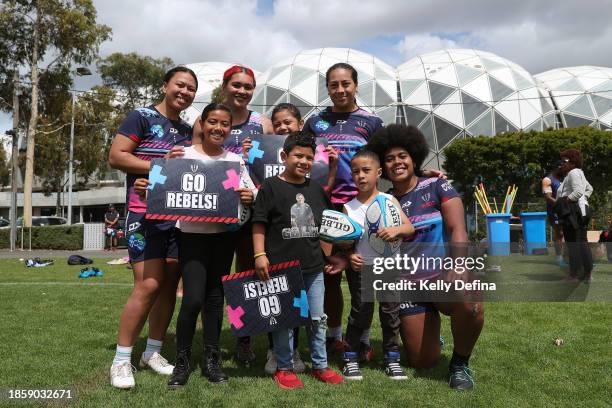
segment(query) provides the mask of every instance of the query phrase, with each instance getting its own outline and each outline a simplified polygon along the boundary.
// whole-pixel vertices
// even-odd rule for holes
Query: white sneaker
[[[174,368],[174,365],[169,364],[167,360],[157,352],[154,352],[148,360],[144,360],[144,353],[141,357],[139,364],[139,368],[144,368],[149,367],[157,373],[163,375],[171,376]]]
[[[131,363],[126,361],[127,362],[113,363],[110,369],[110,375],[111,385],[116,388],[125,389],[129,389],[135,387],[135,382],[133,374],[136,370]]]

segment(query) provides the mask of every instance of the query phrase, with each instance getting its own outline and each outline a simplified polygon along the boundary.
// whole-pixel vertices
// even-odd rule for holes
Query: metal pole
[[[75,118],[74,120],[75,108],[75,93],[76,92],[72,91],[72,111],[71,128],[70,137],[69,160],[69,164],[68,197],[68,224],[71,225],[72,223],[72,202],[73,172],[73,155],[74,133],[74,126]]]
[[[13,83],[14,88],[13,99],[13,118],[12,141],[12,151],[11,160],[12,164],[11,179],[11,198],[10,221],[10,248],[11,252],[15,250],[15,245],[17,237],[16,230],[17,208],[17,172],[19,171],[18,162],[18,137],[19,115],[19,74],[17,70],[14,72]]]

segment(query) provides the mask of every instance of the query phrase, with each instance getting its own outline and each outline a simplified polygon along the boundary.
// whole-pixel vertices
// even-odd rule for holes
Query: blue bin
[[[511,214],[503,213],[492,213],[490,214],[486,214],[487,226],[487,234],[489,249],[489,255],[494,256],[510,256],[510,220]]]
[[[547,249],[546,230],[546,222],[547,212],[522,212],[520,216],[522,224],[522,229],[526,255],[532,255],[536,249]]]

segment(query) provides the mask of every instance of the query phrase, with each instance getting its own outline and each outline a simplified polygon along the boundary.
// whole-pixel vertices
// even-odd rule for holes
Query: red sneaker
[[[322,369],[312,369],[312,375],[316,378],[325,383],[332,384],[338,384],[343,382],[344,380],[342,376],[333,370],[329,368]]]
[[[296,374],[292,371],[286,370],[277,370],[274,375],[274,379],[276,383],[280,388],[285,389],[294,389],[303,388],[303,384]]]

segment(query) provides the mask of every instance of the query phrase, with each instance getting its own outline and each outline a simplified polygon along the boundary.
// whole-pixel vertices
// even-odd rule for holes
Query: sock
[[[372,329],[366,329],[368,330],[364,330],[361,336],[360,341],[360,342],[365,344],[369,346],[370,344],[370,330]]]
[[[161,351],[162,346],[163,342],[161,341],[148,338],[146,348],[143,354],[144,361],[148,361],[149,359],[155,352],[160,353]]]
[[[468,366],[470,357],[470,355],[466,356],[462,356],[458,354],[455,350],[453,350],[453,354],[449,365],[452,366],[459,366],[461,365]]]
[[[133,347],[127,347],[121,346],[117,344],[115,356],[113,360],[113,364],[125,362],[131,362],[131,355]]]
[[[335,327],[328,327],[328,331],[327,336],[328,338],[332,338],[336,340],[341,340],[342,338],[342,326],[339,326]]]

